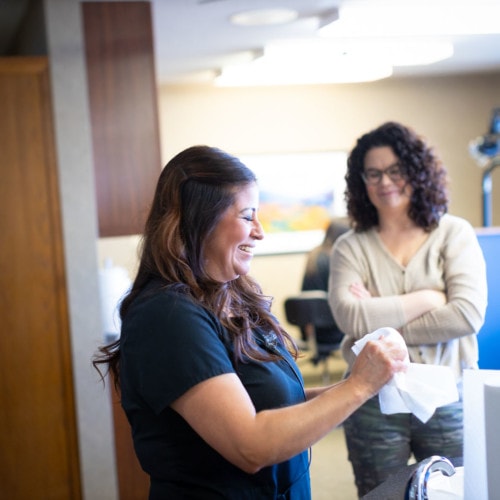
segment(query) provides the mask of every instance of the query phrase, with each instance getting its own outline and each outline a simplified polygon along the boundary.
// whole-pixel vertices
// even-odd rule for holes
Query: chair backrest
[[[284,305],[287,321],[291,324],[301,327],[311,324],[318,328],[336,327],[327,298],[327,293],[320,290],[316,291],[305,291],[295,296],[290,297],[285,300]]]

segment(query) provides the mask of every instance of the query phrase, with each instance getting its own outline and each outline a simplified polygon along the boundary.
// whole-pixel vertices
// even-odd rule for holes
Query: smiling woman
[[[242,275],[248,274],[255,244],[259,240],[263,238],[263,229],[257,217],[258,197],[258,190],[256,182],[237,190],[234,199],[233,205],[228,208],[213,231],[210,238],[205,247],[203,253],[207,274],[216,281],[227,282],[235,279]]]

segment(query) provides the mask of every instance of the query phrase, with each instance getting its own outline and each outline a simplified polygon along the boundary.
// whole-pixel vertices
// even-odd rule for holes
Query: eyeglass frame
[[[381,170],[374,168],[370,168],[365,171],[364,170],[361,172],[361,176],[365,184],[368,185],[375,186],[381,183],[383,176],[387,175],[392,182],[397,182],[405,178],[405,174],[403,170],[403,167],[400,161],[399,161]],[[377,172],[377,177],[375,182],[368,179],[367,175],[367,171]],[[396,166],[398,170],[397,174],[390,175],[389,171],[395,168]]]

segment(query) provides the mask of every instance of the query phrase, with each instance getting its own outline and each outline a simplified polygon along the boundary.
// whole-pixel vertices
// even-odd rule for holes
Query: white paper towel
[[[101,299],[101,309],[102,331],[105,336],[112,334],[119,334],[121,326],[121,322],[118,309],[122,299],[131,286],[131,281],[125,268],[118,266],[113,266],[112,261],[107,259],[104,264],[103,268],[99,270],[99,280]]]
[[[500,410],[500,370],[477,370],[469,369],[464,371],[464,500],[471,500],[483,499],[494,500],[500,498],[500,479],[499,475],[500,465],[500,435],[498,421],[498,417]]]
[[[379,401],[381,410],[383,414],[406,413],[412,413],[424,423],[428,421],[433,414],[436,408],[458,401],[459,397],[453,373],[449,366],[427,365],[408,362],[407,371],[398,373],[379,391]],[[381,337],[390,336],[406,346],[403,337],[394,328],[385,327],[366,335],[355,343],[352,348],[356,355],[361,351],[367,341],[380,339]]]

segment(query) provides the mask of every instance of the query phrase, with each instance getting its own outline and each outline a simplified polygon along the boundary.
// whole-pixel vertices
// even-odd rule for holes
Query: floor
[[[357,496],[351,466],[347,458],[347,453],[342,428],[336,428],[327,436],[313,446],[312,453],[311,470],[312,496],[313,500],[357,500]],[[299,364],[306,386],[318,385],[322,384],[322,378],[323,374],[322,367],[313,365],[309,359],[300,359]],[[331,383],[340,379],[345,368],[345,363],[341,357],[340,353],[336,353],[328,359],[328,372]]]

